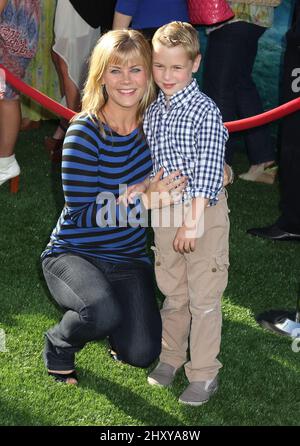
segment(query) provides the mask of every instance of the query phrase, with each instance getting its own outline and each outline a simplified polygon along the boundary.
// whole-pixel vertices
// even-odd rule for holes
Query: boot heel
[[[10,192],[13,193],[17,193],[19,189],[19,175],[11,179],[10,180]]]

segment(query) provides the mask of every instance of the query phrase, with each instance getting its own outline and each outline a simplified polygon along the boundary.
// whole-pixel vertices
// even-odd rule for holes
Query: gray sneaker
[[[152,385],[160,386],[165,387],[170,385],[173,381],[175,377],[177,370],[176,368],[166,363],[160,362],[159,362],[155,369],[150,373],[147,379],[149,384]]]
[[[218,380],[216,376],[213,380],[195,382],[191,382],[179,398],[179,402],[185,404],[193,406],[199,406],[207,402],[213,394],[217,391],[218,387]]]

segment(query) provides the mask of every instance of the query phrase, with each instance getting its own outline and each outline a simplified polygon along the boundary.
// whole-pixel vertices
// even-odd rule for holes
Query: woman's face
[[[140,101],[143,97],[146,91],[148,80],[147,72],[142,60],[138,58],[132,58],[127,61],[126,64],[109,64],[105,72],[102,80],[105,85],[108,96],[108,103],[113,104],[126,109],[136,109]]]

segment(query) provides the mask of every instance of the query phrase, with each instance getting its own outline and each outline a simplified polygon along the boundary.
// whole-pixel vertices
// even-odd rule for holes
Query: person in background
[[[54,31],[55,37],[52,54],[53,59],[59,78],[62,94],[65,98],[66,106],[77,113],[81,107],[81,101],[80,92],[83,86],[85,80],[87,69],[87,62],[91,52],[100,36],[100,25],[96,28],[90,26],[78,13],[69,0],[57,0],[57,4],[54,25]],[[45,142],[45,146],[51,156],[53,161],[60,161],[62,145],[66,130],[68,126],[68,121],[61,119],[58,127],[52,137],[46,137]]]
[[[41,10],[40,17],[38,46],[36,54],[30,64],[29,68],[26,72],[24,80],[27,84],[42,92],[51,98],[57,101],[61,101],[61,95],[58,76],[52,60],[49,56],[53,42],[53,24],[56,6],[56,1],[50,0],[41,0],[40,5]],[[22,121],[21,130],[27,130],[39,128],[42,120],[56,119],[56,117],[29,97],[21,95],[21,101]]]
[[[26,69],[30,61],[35,55],[37,47],[39,22],[40,8],[39,0],[0,0],[0,63],[20,79],[24,78]],[[11,189],[13,192],[18,188],[17,183],[20,172],[20,168],[15,156],[14,151],[20,128],[21,120],[20,100],[18,92],[8,84],[6,84],[2,99],[0,101],[0,186],[8,180],[12,180]]]
[[[221,112],[225,122],[245,118],[259,114],[264,111],[260,97],[252,77],[252,72],[257,52],[259,40],[266,30],[273,25],[274,7],[279,4],[281,0],[239,0],[241,1],[227,1],[235,14],[234,18],[223,24],[209,29],[203,76],[203,91],[215,101]],[[275,150],[272,143],[268,126],[260,126],[243,133],[245,137],[247,154],[250,165],[249,171],[240,175],[241,179],[272,184],[275,178]],[[226,162],[232,166],[233,160],[235,141],[231,136],[226,146]]]
[[[300,183],[300,110],[285,117],[281,122],[279,172],[280,174],[281,196],[280,204],[281,210],[281,214],[275,223],[267,227],[255,228],[251,228],[247,232],[252,235],[275,241],[300,241],[300,201],[299,197]],[[300,0],[296,0],[294,8],[293,18],[291,26],[286,35],[286,47],[284,59],[282,90],[282,102],[284,103],[300,97]]]
[[[115,12],[113,24],[113,29],[123,29],[131,27],[131,28],[141,30],[147,38],[151,39],[157,28],[174,20],[188,21],[188,16],[186,0],[118,0],[115,8]]]

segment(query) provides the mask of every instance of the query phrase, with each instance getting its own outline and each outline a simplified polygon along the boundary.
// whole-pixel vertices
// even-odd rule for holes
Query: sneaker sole
[[[210,400],[208,400],[201,402],[187,402],[179,399],[178,401],[182,404],[191,406],[196,407],[203,405],[209,401]]]
[[[167,387],[172,383],[165,385],[166,384],[162,384],[155,380],[154,378],[148,377],[147,380],[148,384],[153,385],[151,386],[163,387]]]
[[[207,400],[199,402],[190,402],[182,400],[179,398],[178,400],[181,404],[193,406],[195,407],[200,406],[208,402],[217,391],[219,389],[217,388],[214,390],[213,390],[210,396]]]

